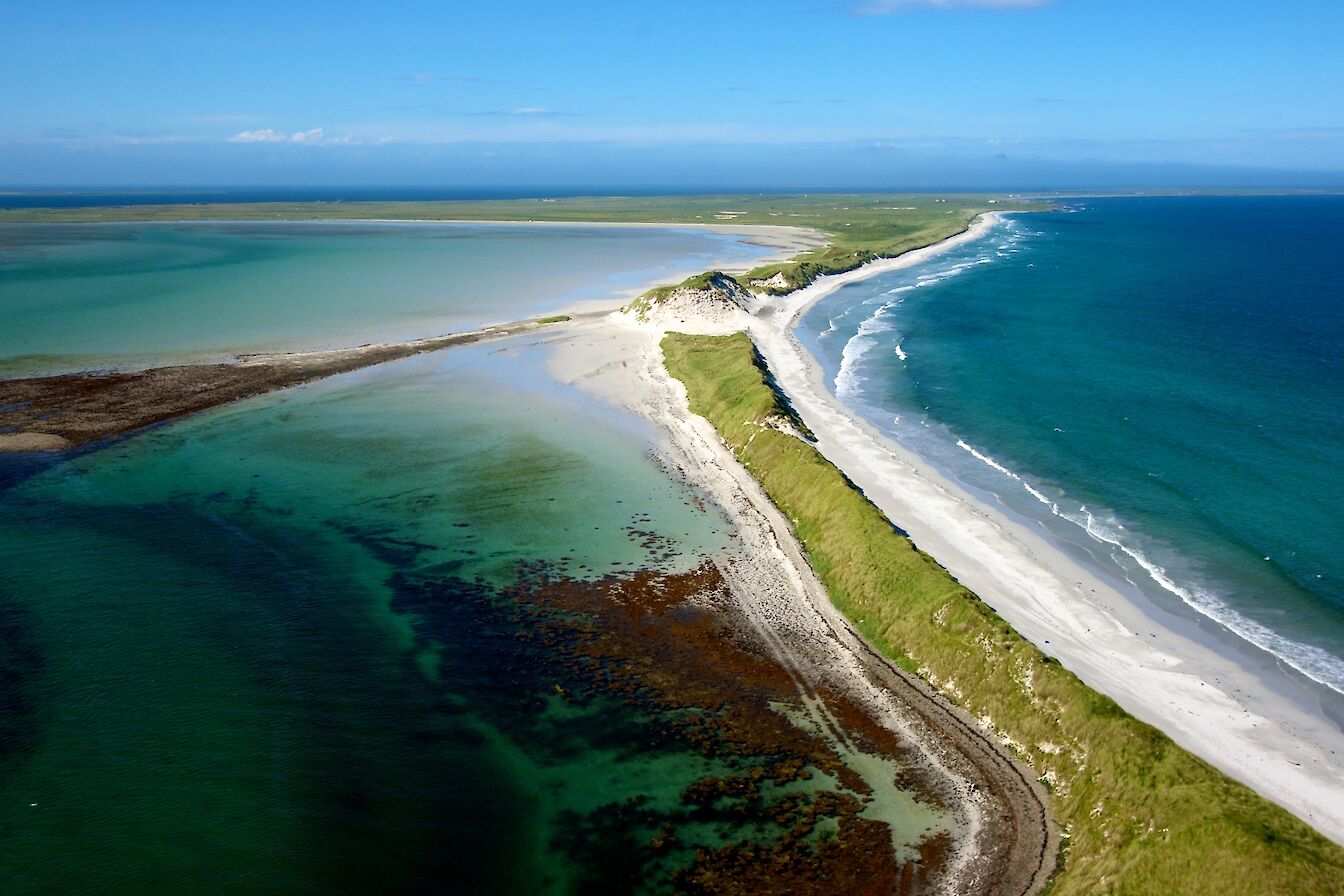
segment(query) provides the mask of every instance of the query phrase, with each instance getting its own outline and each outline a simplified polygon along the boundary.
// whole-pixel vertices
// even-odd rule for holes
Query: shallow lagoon
[[[875,804],[854,780],[897,773],[887,759],[855,752],[833,761],[817,733],[801,731],[768,682],[723,681],[726,690],[755,701],[757,731],[706,749],[702,736],[720,727],[714,663],[715,638],[677,685],[658,696],[631,669],[659,654],[634,627],[620,644],[565,610],[539,613],[518,602],[519,584],[554,575],[576,584],[639,575],[692,578],[733,541],[725,521],[659,464],[652,425],[551,379],[546,341],[533,336],[473,345],[376,367],[209,411],[60,462],[0,457],[0,711],[0,888],[7,892],[191,893],[666,892],[700,847],[786,842],[779,817],[806,818],[813,797],[847,799],[908,862],[913,842],[944,823],[937,811],[877,778]],[[690,270],[754,262],[768,248],[703,230],[451,225],[282,224],[0,228],[0,302],[16,325],[0,335],[7,372],[175,360],[218,353],[406,338],[550,311]],[[678,605],[662,637],[677,637],[699,611]],[[811,739],[816,767],[777,746]],[[838,829],[823,811],[813,845],[833,842]],[[745,788],[725,803],[718,787]]]
[[[641,678],[594,687],[592,674],[642,661],[639,639],[606,653],[602,627],[577,650],[557,618],[519,613],[505,591],[531,563],[582,581],[641,569],[683,574],[731,541],[725,522],[656,462],[651,425],[556,383],[546,374],[546,344],[523,337],[413,358],[234,405],[146,433],[17,481],[0,495],[0,619],[4,632],[8,728],[0,739],[0,875],[6,892],[193,893],[666,892],[697,846],[770,841],[782,834],[770,806],[833,791],[837,780],[824,770],[769,783],[780,767],[771,749],[701,749],[676,732],[690,714],[716,720],[715,698],[678,707],[643,699]],[[941,820],[886,779],[862,817],[905,823],[895,846]],[[766,772],[759,799],[721,803],[714,788]],[[895,776],[900,768],[859,753],[841,758],[861,775]],[[786,709],[767,709],[755,718],[786,732],[795,725]]]
[[[370,370],[235,406],[144,435],[31,478],[1,495],[0,587],[18,722],[3,738],[0,868],[8,892],[142,892],[189,885],[193,892],[334,892],[374,880],[389,893],[441,880],[508,893],[548,865],[550,814],[610,794],[590,779],[598,769],[628,791],[651,779],[676,782],[678,755],[639,757],[619,765],[580,748],[554,767],[540,760],[557,745],[526,742],[527,726],[512,727],[501,706],[536,698],[526,684],[490,682],[500,669],[480,628],[500,624],[461,607],[459,638],[447,645],[417,636],[415,616],[396,607],[399,578],[419,571],[504,582],[520,560],[568,558],[579,574],[648,562],[648,552],[626,534],[633,518],[675,540],[689,557],[720,545],[725,533],[647,456],[647,433],[549,382],[536,359],[482,345]]]
[[[770,251],[744,237],[695,228],[504,224],[340,222],[281,223],[67,224],[0,224],[0,374],[169,363],[252,351],[301,350],[410,339],[529,317],[578,302],[606,300],[654,282],[715,267],[747,266]]]

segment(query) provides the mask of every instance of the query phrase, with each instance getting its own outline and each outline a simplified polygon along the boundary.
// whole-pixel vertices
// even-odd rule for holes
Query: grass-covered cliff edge
[[[907,669],[923,675],[1006,740],[1036,769],[1051,793],[1052,810],[1069,835],[1051,893],[1250,896],[1344,893],[1344,850],[1286,811],[1209,766],[1083,683],[1012,630],[1005,621],[914,546],[812,445],[765,422],[792,413],[768,384],[765,366],[746,334],[720,337],[670,334],[662,342],[667,370],[686,385],[692,411],[705,417],[793,524],[807,557],[836,604],[875,647]]]

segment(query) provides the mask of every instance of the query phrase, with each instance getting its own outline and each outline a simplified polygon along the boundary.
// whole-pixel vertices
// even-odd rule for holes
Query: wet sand
[[[94,372],[0,380],[0,452],[57,451],[79,447],[228,403],[381,363],[484,340],[521,334],[570,319],[563,316],[503,324],[466,332],[397,343],[370,344],[344,349],[294,353],[241,355],[232,363],[192,364],[127,371]]]

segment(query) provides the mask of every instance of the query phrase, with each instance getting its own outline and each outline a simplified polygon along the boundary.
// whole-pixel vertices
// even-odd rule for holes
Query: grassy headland
[[[916,549],[850,481],[809,443],[766,422],[795,415],[770,385],[764,363],[745,334],[722,337],[670,334],[662,341],[667,369],[687,386],[692,411],[707,419],[793,525],[807,557],[835,603],[876,648],[906,669],[922,675],[979,718],[1036,769],[1050,792],[1054,813],[1068,835],[1060,869],[1049,892],[1060,894],[1151,894],[1155,896],[1252,896],[1344,893],[1344,850],[1287,812],[1183,750],[1157,729],[1138,721],[1034,647],[927,555]]]

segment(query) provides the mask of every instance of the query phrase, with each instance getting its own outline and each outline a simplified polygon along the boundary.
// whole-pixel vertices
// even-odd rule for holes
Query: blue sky
[[[1221,0],[775,0],[661,3],[282,3],[10,3],[0,43],[0,184],[542,184],[686,186],[1000,186],[1105,183],[1344,183],[1344,4],[1334,0]]]

